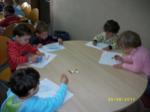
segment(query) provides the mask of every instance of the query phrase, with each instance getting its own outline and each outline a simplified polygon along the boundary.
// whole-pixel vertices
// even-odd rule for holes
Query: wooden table
[[[111,112],[120,110],[125,108],[130,105],[137,100],[138,100],[145,90],[146,88],[147,82],[147,78],[143,75],[138,75],[134,73],[127,71],[119,69],[114,68],[110,66],[104,65],[99,65],[98,61],[102,52],[103,51],[96,50],[96,49],[85,46],[86,41],[67,41],[69,42],[64,42],[64,47],[65,45],[66,49],[61,51],[55,52],[57,56],[48,66],[43,69],[38,69],[38,70],[41,74],[41,78],[47,78],[59,84],[59,80],[62,73],[67,73],[69,78],[69,89],[74,93],[74,97],[64,104],[64,106],[58,111],[63,112]],[[71,70],[78,69],[80,73],[76,74],[69,74],[67,70]]]

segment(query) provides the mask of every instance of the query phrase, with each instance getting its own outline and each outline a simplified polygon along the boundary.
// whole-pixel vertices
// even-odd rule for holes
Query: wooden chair
[[[11,70],[9,66],[8,62],[6,62],[1,65],[0,66],[0,80],[2,80],[9,81],[9,80],[11,76],[12,75]]]
[[[4,63],[8,60],[7,49],[7,43],[10,39],[6,37],[2,36],[0,36],[0,65]]]
[[[5,31],[4,29],[4,34],[3,35],[8,37],[11,38],[12,38],[13,34],[13,30],[16,25],[19,24],[24,24],[28,26],[28,29],[29,27],[31,31],[34,32],[34,26],[32,24],[26,23],[14,23],[16,24],[12,24],[6,27]]]
[[[9,40],[9,38],[2,36],[0,36],[0,46],[1,44],[0,49],[0,80],[7,80],[8,81],[11,75],[11,70],[8,64],[8,60],[7,49],[7,43]]]
[[[29,19],[30,19],[33,24],[35,24],[38,20],[39,22],[39,9],[37,8],[33,8],[30,13]]]

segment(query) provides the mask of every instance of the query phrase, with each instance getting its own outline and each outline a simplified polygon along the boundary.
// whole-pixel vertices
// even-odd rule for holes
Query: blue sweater
[[[61,83],[60,88],[54,97],[44,98],[40,98],[36,96],[33,96],[25,100],[22,100],[20,99],[9,90],[8,92],[8,96],[6,100],[5,100],[3,104],[0,112],[53,112],[57,110],[63,103],[66,95],[67,93],[67,85],[63,84],[62,85]]]

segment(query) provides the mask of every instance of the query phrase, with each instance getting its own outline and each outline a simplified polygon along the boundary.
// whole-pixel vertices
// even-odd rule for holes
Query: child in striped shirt
[[[13,71],[15,71],[17,66],[20,64],[23,64],[30,61],[31,62],[36,62],[39,56],[45,55],[44,54],[40,52],[35,48],[31,45],[29,44],[29,40],[31,36],[31,30],[24,24],[18,24],[14,29],[13,34],[15,35],[16,39],[14,41],[10,40],[7,44],[8,54],[9,63],[12,70]]]

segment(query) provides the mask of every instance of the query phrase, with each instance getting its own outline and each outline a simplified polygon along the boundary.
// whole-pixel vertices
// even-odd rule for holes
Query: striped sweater
[[[29,44],[24,45],[20,45],[20,44],[14,41],[8,41],[7,45],[8,49],[7,47],[8,53],[9,63],[12,70],[13,71],[16,69],[17,65],[22,64],[28,62],[28,55],[31,54],[35,54],[37,50],[37,49],[33,47]]]

